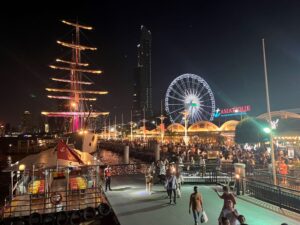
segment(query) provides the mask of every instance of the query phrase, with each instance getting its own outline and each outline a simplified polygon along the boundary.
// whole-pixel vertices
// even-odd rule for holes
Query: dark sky
[[[224,107],[250,104],[252,108],[251,115],[257,115],[266,111],[261,39],[265,37],[267,50],[267,60],[269,72],[269,84],[271,100],[271,109],[274,110],[299,107],[300,83],[300,1],[277,1],[255,0],[251,1],[201,1],[189,2],[185,1],[155,4],[148,1],[129,4],[126,0],[121,4],[108,1],[85,1],[69,3],[76,6],[68,8],[53,1],[45,2],[41,5],[20,5],[16,3],[12,6],[3,7],[0,16],[1,31],[0,40],[0,74],[1,78],[0,87],[0,120],[17,125],[24,110],[30,110],[36,118],[42,110],[53,110],[54,102],[46,98],[45,87],[54,86],[50,75],[58,75],[57,71],[49,70],[48,65],[54,62],[55,58],[67,56],[66,49],[57,45],[56,40],[71,40],[69,27],[60,23],[61,19],[78,20],[84,24],[92,25],[96,30],[84,32],[87,38],[82,38],[82,43],[98,47],[99,51],[86,54],[88,62],[105,72],[100,76],[89,75],[96,83],[93,89],[108,90],[110,94],[99,98],[95,108],[109,111],[120,116],[122,110],[127,119],[131,108],[132,81],[133,71],[137,61],[136,50],[140,35],[140,24],[145,25],[152,33],[152,67],[154,110],[159,111],[160,100],[164,95],[170,82],[179,75],[185,73],[192,73],[202,76],[210,85],[215,95],[217,106]]]

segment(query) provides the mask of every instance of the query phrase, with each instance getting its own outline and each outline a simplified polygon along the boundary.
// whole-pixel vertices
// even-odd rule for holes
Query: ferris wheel
[[[183,74],[178,77],[172,81],[167,90],[165,98],[165,108],[168,115],[172,123],[183,123],[184,118],[183,114],[184,110],[188,115],[187,119],[189,124],[191,124],[201,120],[206,121],[212,121],[214,117],[215,107],[215,101],[213,93],[208,84],[204,79],[197,75],[191,74]]]

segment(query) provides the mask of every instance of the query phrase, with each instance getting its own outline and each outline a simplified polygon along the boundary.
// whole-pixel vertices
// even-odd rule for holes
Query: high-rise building
[[[151,66],[151,46],[152,38],[151,33],[146,27],[142,25],[141,28],[141,33],[140,42],[137,46],[137,67],[134,73],[134,82],[133,105],[133,119],[136,121],[142,119],[144,110],[147,117],[153,117],[152,102],[152,89]]]
[[[24,133],[29,133],[33,131],[32,115],[31,114],[29,111],[25,111],[23,115],[22,114],[21,123],[21,132]]]

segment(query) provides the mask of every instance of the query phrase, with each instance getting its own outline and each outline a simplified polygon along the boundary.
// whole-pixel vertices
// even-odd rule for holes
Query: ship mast
[[[108,115],[108,112],[87,112],[85,109],[86,102],[92,101],[96,101],[98,99],[94,97],[86,97],[85,94],[94,95],[103,95],[108,93],[107,91],[103,91],[87,90],[83,89],[83,86],[93,85],[93,82],[83,80],[83,74],[91,74],[98,75],[103,72],[100,70],[92,69],[88,68],[89,64],[81,61],[81,51],[96,51],[97,48],[84,45],[80,44],[80,33],[81,29],[86,30],[92,30],[92,27],[79,24],[78,22],[74,23],[64,20],[61,22],[74,28],[75,28],[75,40],[72,40],[72,43],[67,42],[58,40],[57,43],[59,45],[72,50],[72,56],[70,60],[62,59],[56,59],[56,63],[59,65],[50,65],[50,68],[55,69],[53,70],[69,71],[70,75],[70,79],[51,78],[53,81],[63,83],[69,85],[69,88],[46,88],[46,91],[50,92],[67,93],[64,95],[48,95],[48,98],[53,99],[67,100],[68,104],[69,112],[42,112],[43,115],[50,117],[66,117],[70,118],[71,124],[69,130],[71,132],[75,132],[84,128],[85,121],[84,120],[87,115],[91,117],[96,117],[100,115]]]

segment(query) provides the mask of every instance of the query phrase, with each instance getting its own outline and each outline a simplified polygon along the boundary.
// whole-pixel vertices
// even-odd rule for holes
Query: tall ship
[[[82,52],[87,51],[96,51],[97,48],[80,44],[80,38],[81,30],[92,30],[92,26],[87,26],[62,20],[63,23],[73,28],[75,40],[71,42],[65,42],[57,39],[57,44],[71,50],[71,59],[64,59],[56,58],[56,65],[50,65],[50,68],[68,73],[67,79],[61,79],[61,77],[52,77],[51,80],[60,84],[60,88],[46,88],[46,91],[49,92],[48,98],[55,99],[68,102],[64,106],[65,111],[53,112],[42,112],[42,115],[50,117],[66,118],[67,124],[66,122],[65,131],[74,132],[81,131],[79,132],[84,132],[87,127],[88,118],[95,118],[102,115],[108,115],[108,112],[100,112],[92,111],[91,104],[97,100],[96,95],[105,95],[109,93],[106,91],[92,90],[84,88],[94,84],[90,79],[90,75],[97,76],[103,73],[101,70],[89,68],[89,63],[82,61]]]
[[[73,33],[71,42],[58,40],[57,44],[71,51],[71,57],[67,59],[63,58],[56,58],[56,63],[49,66],[54,70],[63,72],[50,79],[57,84],[57,88],[47,88],[48,98],[60,101],[62,106],[59,111],[42,111],[43,116],[61,118],[63,121],[65,134],[74,134],[83,139],[82,144],[78,149],[63,136],[59,137],[56,147],[28,156],[17,162],[13,162],[8,157],[8,166],[3,172],[10,173],[9,195],[6,199],[1,211],[2,223],[7,224],[77,224],[102,220],[111,213],[111,209],[102,189],[102,184],[103,165],[96,155],[91,154],[97,148],[97,135],[90,130],[88,122],[92,118],[108,115],[110,113],[94,111],[90,105],[98,99],[94,96],[107,94],[107,91],[92,90],[85,88],[95,84],[89,77],[101,75],[102,71],[97,69],[90,68],[89,64],[82,59],[82,51],[95,51],[97,48],[81,44],[80,39],[82,30],[92,30],[92,27],[73,22],[62,20],[62,23],[71,28]]]

